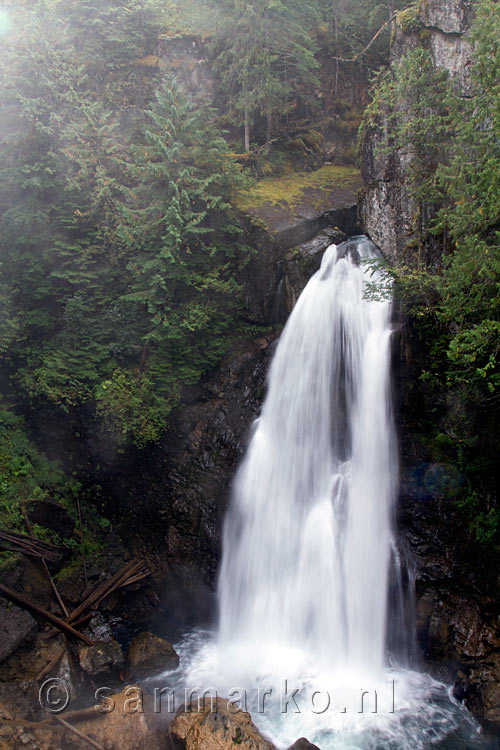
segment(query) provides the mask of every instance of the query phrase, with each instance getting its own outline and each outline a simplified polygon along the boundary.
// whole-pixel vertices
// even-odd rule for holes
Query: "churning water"
[[[443,684],[407,667],[391,648],[388,621],[404,622],[388,605],[389,580],[396,576],[392,514],[398,477],[390,382],[391,302],[365,294],[368,284],[381,277],[369,260],[377,257],[377,248],[364,237],[327,249],[321,266],[302,294],[284,330],[269,375],[268,392],[260,419],[255,423],[247,453],[235,480],[232,502],[225,524],[223,558],[219,581],[220,624],[216,635],[194,634],[179,647],[186,656],[184,682],[192,687],[212,688],[251,712],[257,725],[281,749],[303,735],[324,750],[350,749],[419,750],[437,747],[461,748],[486,747],[476,725]]]

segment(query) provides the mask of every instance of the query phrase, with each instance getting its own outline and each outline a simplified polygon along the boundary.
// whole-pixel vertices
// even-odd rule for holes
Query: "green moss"
[[[267,205],[276,206],[282,205],[291,207],[298,206],[304,199],[306,191],[315,190],[327,190],[340,185],[347,188],[358,189],[360,178],[359,170],[350,166],[329,165],[310,173],[297,173],[285,177],[261,180],[253,188],[237,196],[237,204],[240,209],[246,211]]]
[[[324,139],[322,134],[315,130],[311,129],[302,135],[302,139],[307,147],[320,152]]]
[[[399,27],[405,34],[408,34],[419,31],[423,25],[420,14],[421,8],[421,4],[419,0],[406,9],[399,12],[396,19]]]

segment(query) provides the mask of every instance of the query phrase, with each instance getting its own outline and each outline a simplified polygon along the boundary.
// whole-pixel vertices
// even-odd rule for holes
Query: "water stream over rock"
[[[451,694],[451,689],[407,665],[410,634],[398,633],[393,642],[394,623],[404,624],[402,592],[389,599],[388,590],[397,587],[401,565],[391,517],[398,484],[397,447],[392,410],[390,372],[391,300],[367,294],[368,284],[382,279],[373,263],[379,252],[367,238],[356,238],[327,250],[321,266],[301,296],[283,332],[270,372],[267,397],[234,483],[232,503],[225,524],[223,557],[218,588],[220,615],[218,631],[212,634],[192,633],[179,647],[183,660],[182,682],[192,690],[217,692],[251,713],[257,725],[281,749],[303,735],[324,750],[461,748],[488,747],[477,726]]]

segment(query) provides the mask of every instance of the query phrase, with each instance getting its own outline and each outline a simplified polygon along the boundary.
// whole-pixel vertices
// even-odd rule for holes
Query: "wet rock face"
[[[311,743],[305,738],[301,738],[295,742],[288,750],[321,750],[317,746]]]
[[[338,229],[326,228],[311,240],[300,245],[287,253],[282,263],[282,279],[279,286],[277,310],[277,318],[286,320],[294,307],[307,282],[320,267],[324,253],[331,244],[339,244],[347,239],[347,235]]]
[[[500,730],[500,703],[498,696],[500,657],[500,607],[498,601],[498,584],[493,573],[477,557],[483,553],[474,542],[454,501],[454,489],[461,484],[456,468],[435,461],[420,438],[426,431],[421,419],[436,403],[426,400],[425,392],[414,387],[418,374],[417,362],[421,361],[419,348],[409,326],[405,326],[394,342],[394,364],[395,380],[399,385],[397,404],[402,468],[397,520],[400,538],[412,563],[416,597],[415,625],[418,654],[429,671],[439,679],[453,685],[455,694],[480,719],[496,731]]]
[[[285,323],[298,297],[312,274],[318,269],[323,251],[335,240],[358,232],[356,193],[351,190],[339,201],[337,196],[337,207],[321,213],[309,206],[302,217],[293,216],[278,226],[270,216],[265,217],[266,227],[248,227],[249,244],[257,248],[257,253],[245,269],[245,300],[248,317],[255,323],[267,325]],[[329,235],[335,239],[329,240]]]
[[[396,263],[411,261],[412,252],[411,247],[417,235],[415,220],[420,208],[412,197],[405,176],[409,155],[402,152],[379,152],[379,135],[373,132],[364,145],[362,172],[365,184],[360,200],[359,211],[362,228],[381,249],[386,257]],[[470,71],[473,57],[472,45],[467,35],[473,19],[474,3],[470,0],[421,0],[417,20],[407,27],[402,23],[396,24],[391,54],[394,62],[401,59],[404,55],[420,46],[428,50],[436,67],[447,69],[460,92],[465,95],[471,95]],[[427,261],[432,263],[434,257],[441,254],[442,248],[429,241]],[[421,217],[423,224],[428,225],[431,215]],[[401,102],[402,117],[408,106],[405,102]]]
[[[236,746],[245,750],[276,750],[272,744],[263,738],[251,720],[250,714],[237,709],[224,699],[220,698],[212,700],[208,699],[203,701],[200,706],[192,705],[188,711],[181,712],[175,719],[170,728],[170,733],[178,742],[179,750],[232,750]]]
[[[160,605],[169,620],[169,638],[175,632],[180,634],[191,623],[213,613],[215,581],[220,558],[223,521],[236,468],[243,453],[253,420],[258,416],[265,391],[265,383],[277,332],[241,340],[228,354],[217,371],[200,385],[186,391],[185,402],[176,427],[150,455],[150,463],[145,469],[148,485],[142,495],[138,494],[133,509],[132,527],[141,529],[141,539],[145,554],[153,554],[161,566],[159,572],[163,579]]]
[[[455,697],[460,700],[482,721],[496,731],[500,730],[500,624],[497,617],[485,603],[479,592],[473,593],[466,590],[456,591],[457,581],[441,581],[426,585],[417,579],[417,589],[420,593],[417,603],[417,637],[422,653],[430,671],[437,677],[453,684]]]

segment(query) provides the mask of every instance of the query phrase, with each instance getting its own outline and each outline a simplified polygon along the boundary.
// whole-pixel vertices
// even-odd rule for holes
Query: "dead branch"
[[[69,634],[82,641],[87,645],[92,646],[94,642],[78,631],[73,626],[54,615],[36,603],[24,596],[0,583],[0,593],[4,594],[9,599],[14,601],[19,604],[25,609],[31,610],[43,617],[60,630]]]
[[[337,61],[350,63],[354,63],[368,51],[386,27],[394,21],[400,13],[408,9],[414,3],[409,3],[408,5],[394,13],[381,27],[366,46],[353,58],[333,57],[332,59]]]

